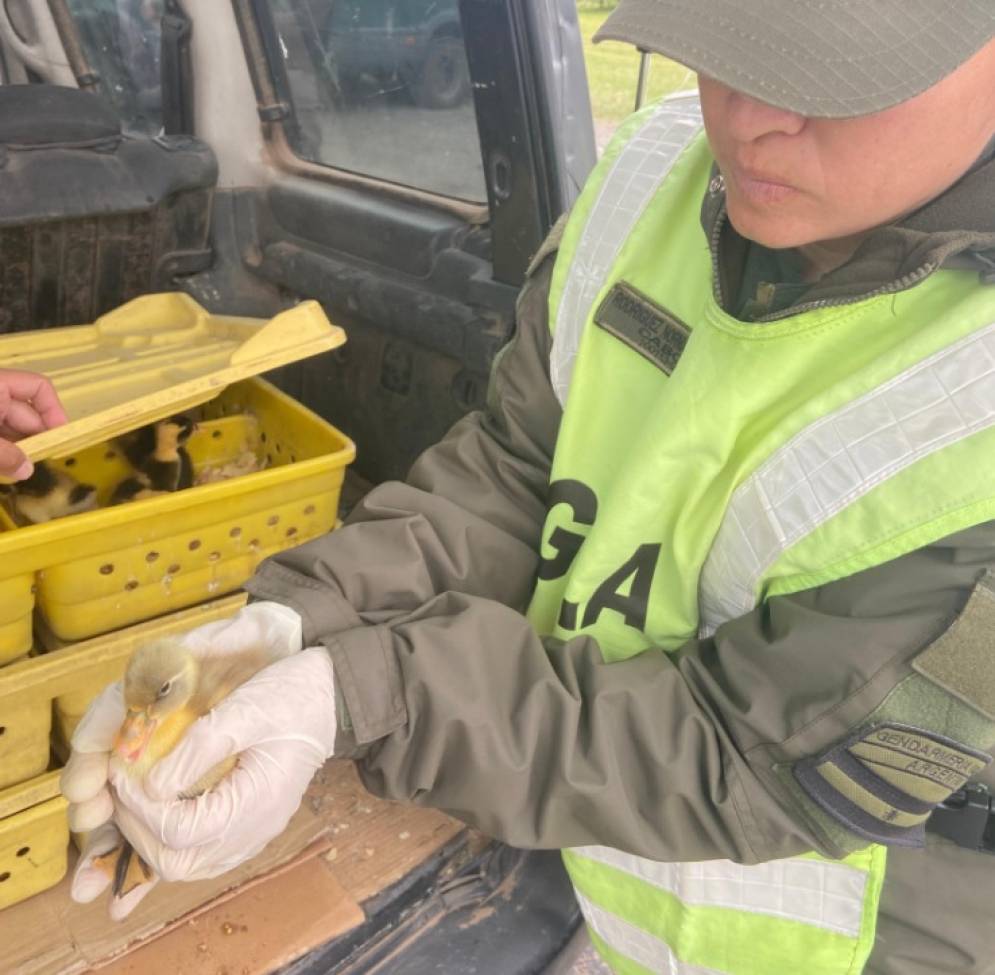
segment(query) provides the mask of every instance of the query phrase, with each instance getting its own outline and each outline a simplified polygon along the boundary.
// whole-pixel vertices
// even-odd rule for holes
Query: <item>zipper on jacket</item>
[[[783,320],[805,312],[833,307],[840,307],[888,294],[904,291],[919,284],[940,267],[936,261],[927,261],[917,269],[889,283],[869,292],[854,296],[816,300],[795,305],[781,311],[757,319],[755,324],[770,323]],[[713,276],[713,293],[720,309],[725,309],[719,266],[719,246],[721,235],[727,216],[726,204],[723,199],[710,238],[710,246]]]

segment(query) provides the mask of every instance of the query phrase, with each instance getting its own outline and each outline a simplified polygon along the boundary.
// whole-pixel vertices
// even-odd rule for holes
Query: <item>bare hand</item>
[[[0,369],[0,476],[21,480],[31,476],[33,464],[13,442],[63,424],[67,421],[67,416],[50,381],[42,375],[25,371]]]

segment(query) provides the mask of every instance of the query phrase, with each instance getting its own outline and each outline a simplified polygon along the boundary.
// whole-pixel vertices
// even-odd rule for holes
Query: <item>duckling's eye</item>
[[[172,681],[166,681],[159,690],[157,697],[161,699],[167,695],[171,691]]]

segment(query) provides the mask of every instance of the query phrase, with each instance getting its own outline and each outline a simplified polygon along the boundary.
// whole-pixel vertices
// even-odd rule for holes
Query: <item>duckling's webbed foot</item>
[[[140,886],[149,883],[154,877],[153,871],[129,843],[125,843],[100,857],[94,859],[93,864],[102,870],[113,860],[113,876],[112,895],[115,899],[124,897]]]

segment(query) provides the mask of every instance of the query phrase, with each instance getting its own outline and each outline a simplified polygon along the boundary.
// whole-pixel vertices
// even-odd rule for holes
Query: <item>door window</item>
[[[114,105],[125,129],[155,135],[162,129],[162,101],[160,73],[161,21],[163,16],[164,0],[69,0],[68,5],[73,17],[87,59],[100,78],[100,93]]]
[[[304,160],[474,203],[487,200],[477,126],[457,0],[268,0],[294,112],[294,124],[287,128],[293,150]]]

